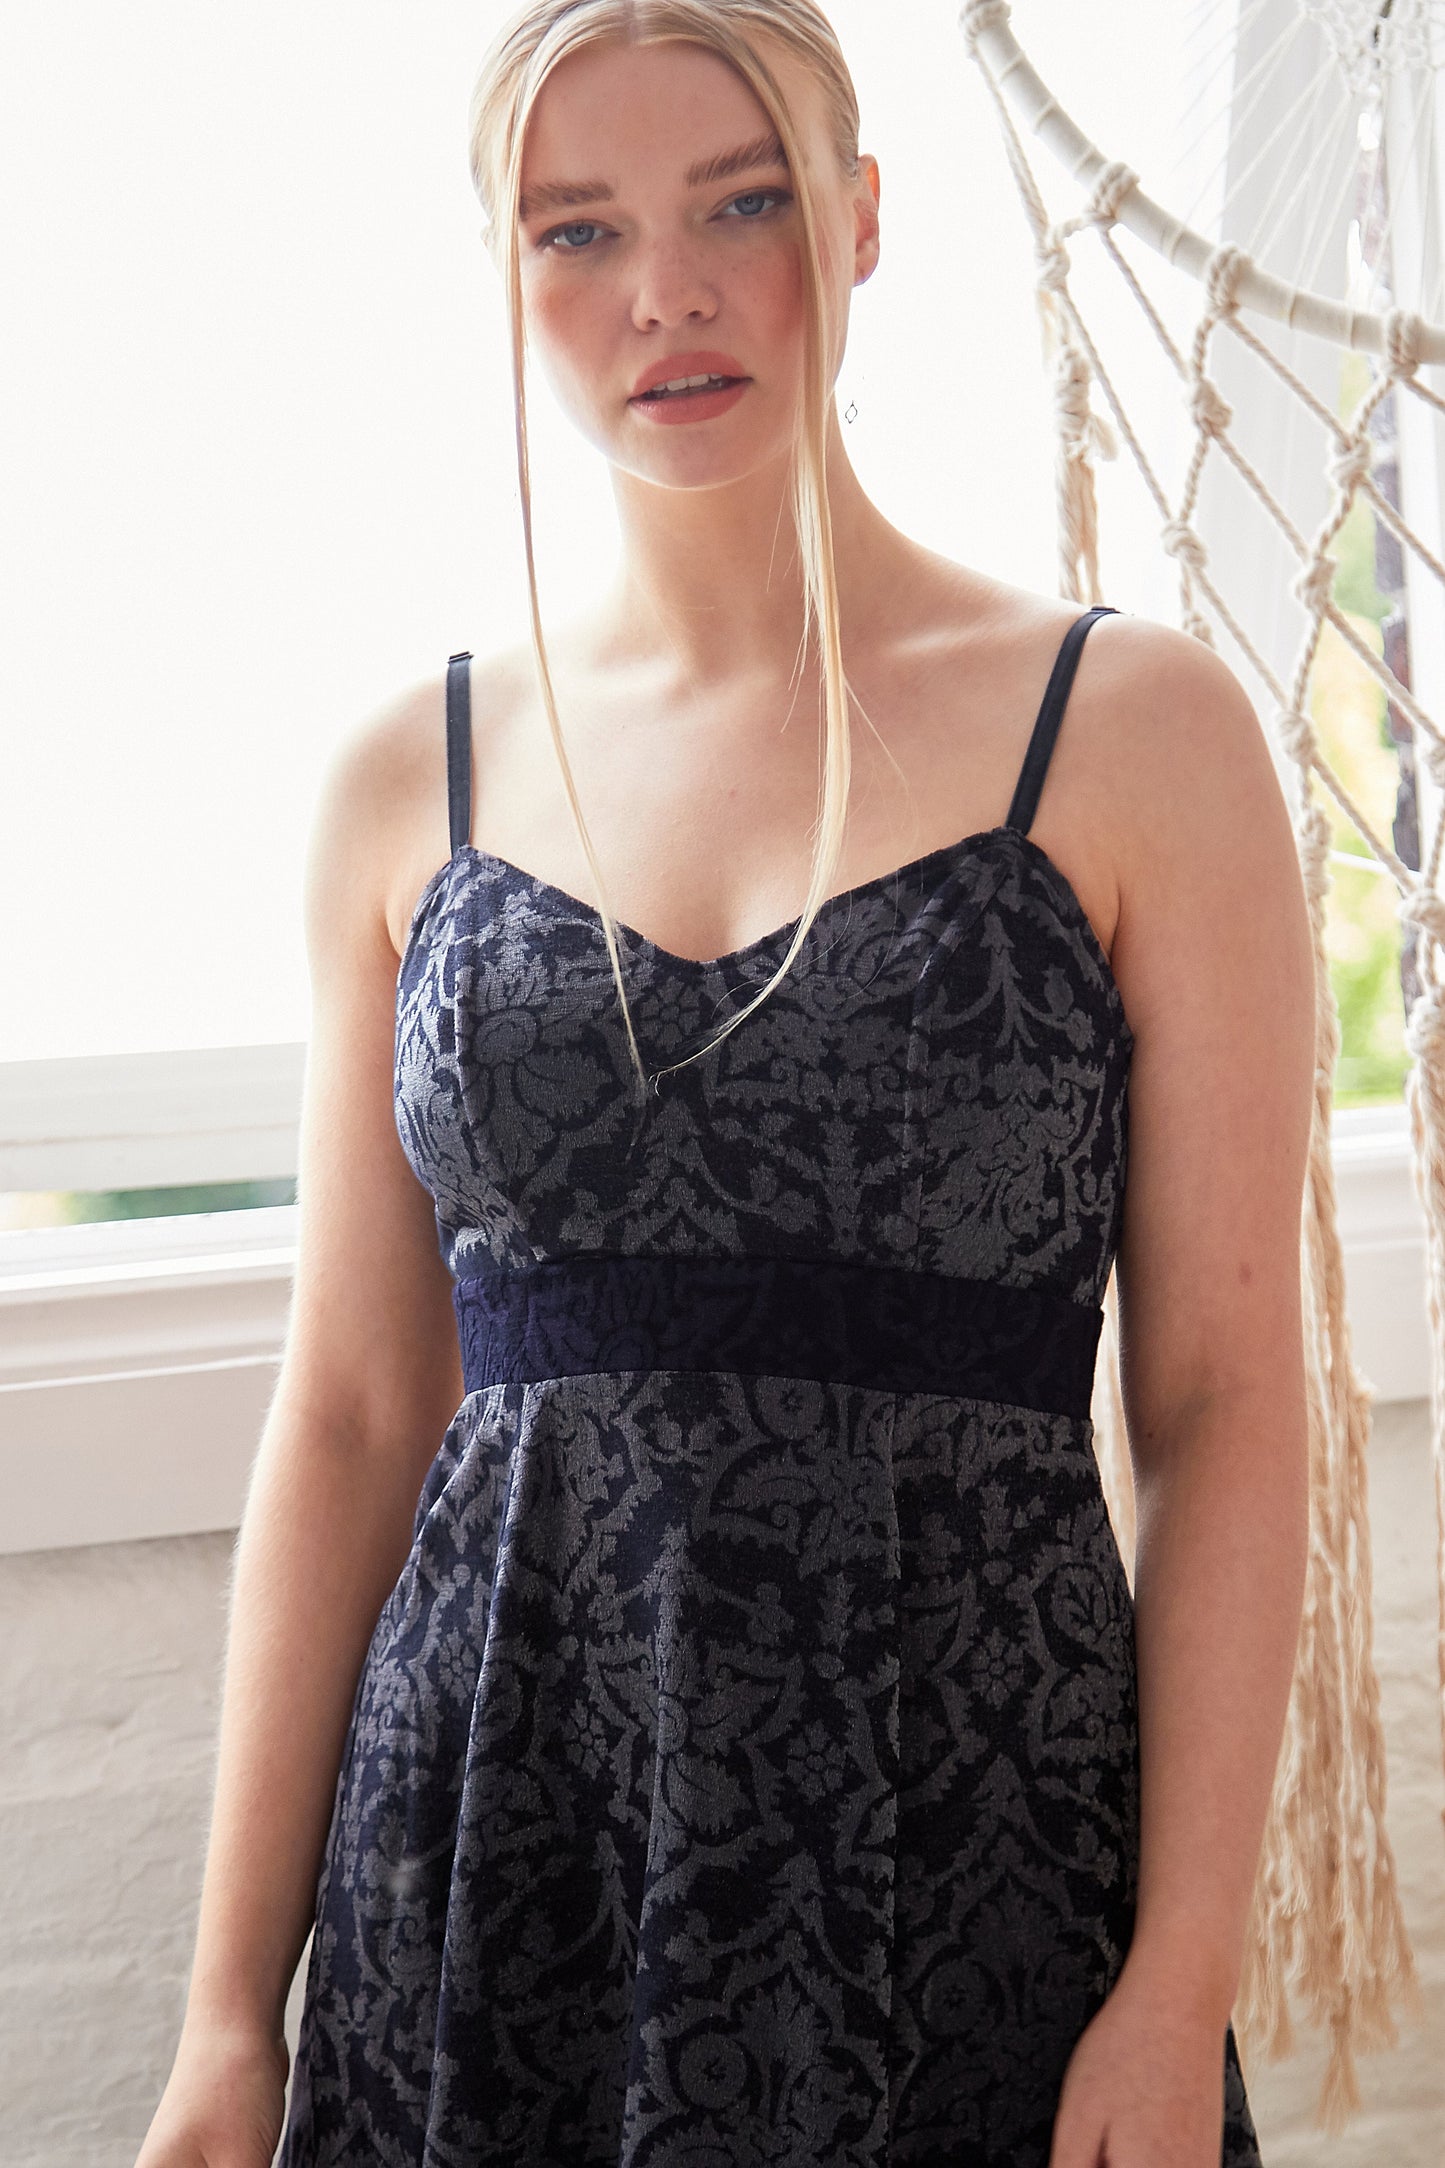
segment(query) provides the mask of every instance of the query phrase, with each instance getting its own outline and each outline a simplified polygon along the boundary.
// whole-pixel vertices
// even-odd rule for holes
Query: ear
[[[881,253],[879,239],[879,208],[881,197],[881,175],[877,160],[870,154],[860,154],[861,175],[855,199],[855,285],[866,281],[876,269]]]

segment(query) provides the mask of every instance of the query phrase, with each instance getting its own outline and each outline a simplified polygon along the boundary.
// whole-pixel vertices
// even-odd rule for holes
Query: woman
[[[263,2168],[282,2130],[287,1988],[314,1920],[282,2168],[338,2163],[1243,2168],[1260,2158],[1229,2023],[1302,1610],[1307,1505],[1298,1236],[1314,1067],[1311,938],[1288,815],[1251,705],[1221,661],[1170,628],[1025,592],[918,546],[871,505],[848,462],[832,398],[853,290],[879,263],[879,179],[834,34],[811,0],[535,0],[493,44],[474,106],[473,169],[509,301],[574,421],[611,465],[625,548],[614,590],[552,639],[518,651],[449,670],[357,734],[332,766],[314,833],[306,904],[316,1003],[303,1119],[296,1307],[239,1542],[213,1826],[185,2027],[139,2168]],[[1088,1411],[1102,1295],[1117,1252],[1126,1405],[1140,1521],[1132,1598],[1101,1496]],[[810,886],[802,861],[822,748],[825,784]]]

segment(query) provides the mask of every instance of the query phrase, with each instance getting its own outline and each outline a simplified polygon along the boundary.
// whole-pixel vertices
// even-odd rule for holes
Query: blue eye
[[[550,252],[583,254],[593,252],[588,246],[568,246],[558,249],[557,244],[563,235],[602,230],[594,221],[573,221],[553,229],[541,237],[537,244],[537,253]],[[773,199],[781,208],[793,200],[791,192],[779,189],[757,189],[744,192],[733,199],[725,208],[732,211],[737,204],[757,199]],[[747,217],[731,222],[744,223],[762,223],[762,217]]]
[[[736,198],[728,208],[733,208],[738,203],[757,198],[772,198],[784,205],[792,200],[789,192],[781,190],[758,189],[748,191]],[[755,219],[749,219],[741,222],[752,223],[760,222]]]
[[[579,229],[588,230],[593,227],[593,222],[579,221],[554,229],[543,236],[537,244],[538,251],[542,252],[552,249],[561,235],[575,232]],[[562,251],[581,253],[586,251],[569,249]]]

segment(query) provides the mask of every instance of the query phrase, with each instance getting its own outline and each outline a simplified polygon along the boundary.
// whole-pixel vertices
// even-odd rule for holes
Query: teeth
[[[728,381],[725,377],[709,375],[700,375],[667,382],[661,385],[653,387],[649,396],[656,396],[666,393],[682,392],[711,385],[720,387]]]

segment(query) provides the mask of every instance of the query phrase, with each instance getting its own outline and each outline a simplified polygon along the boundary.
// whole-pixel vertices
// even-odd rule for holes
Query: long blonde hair
[[[531,0],[500,30],[484,57],[470,107],[470,167],[485,217],[487,244],[502,275],[511,337],[515,428],[533,646],[546,711],[572,814],[601,900],[599,911],[636,1070],[645,1095],[648,1083],[635,1036],[603,874],[589,836],[564,743],[541,626],[534,553],[524,382],[525,345],[519,231],[522,155],[529,117],[544,83],[564,57],[606,39],[636,46],[680,39],[721,55],[750,86],[771,120],[789,161],[801,223],[805,336],[800,422],[791,461],[791,499],[803,574],[802,653],[815,626],[820,638],[826,718],[824,766],[811,887],[797,930],[777,972],[710,1042],[656,1076],[698,1060],[747,1018],[785,976],[829,892],[841,850],[851,774],[850,688],[844,672],[832,525],[826,477],[827,428],[831,398],[824,278],[818,246],[820,207],[795,118],[759,46],[771,41],[805,66],[819,87],[840,172],[850,182],[860,178],[858,101],[833,27],[811,0]]]

